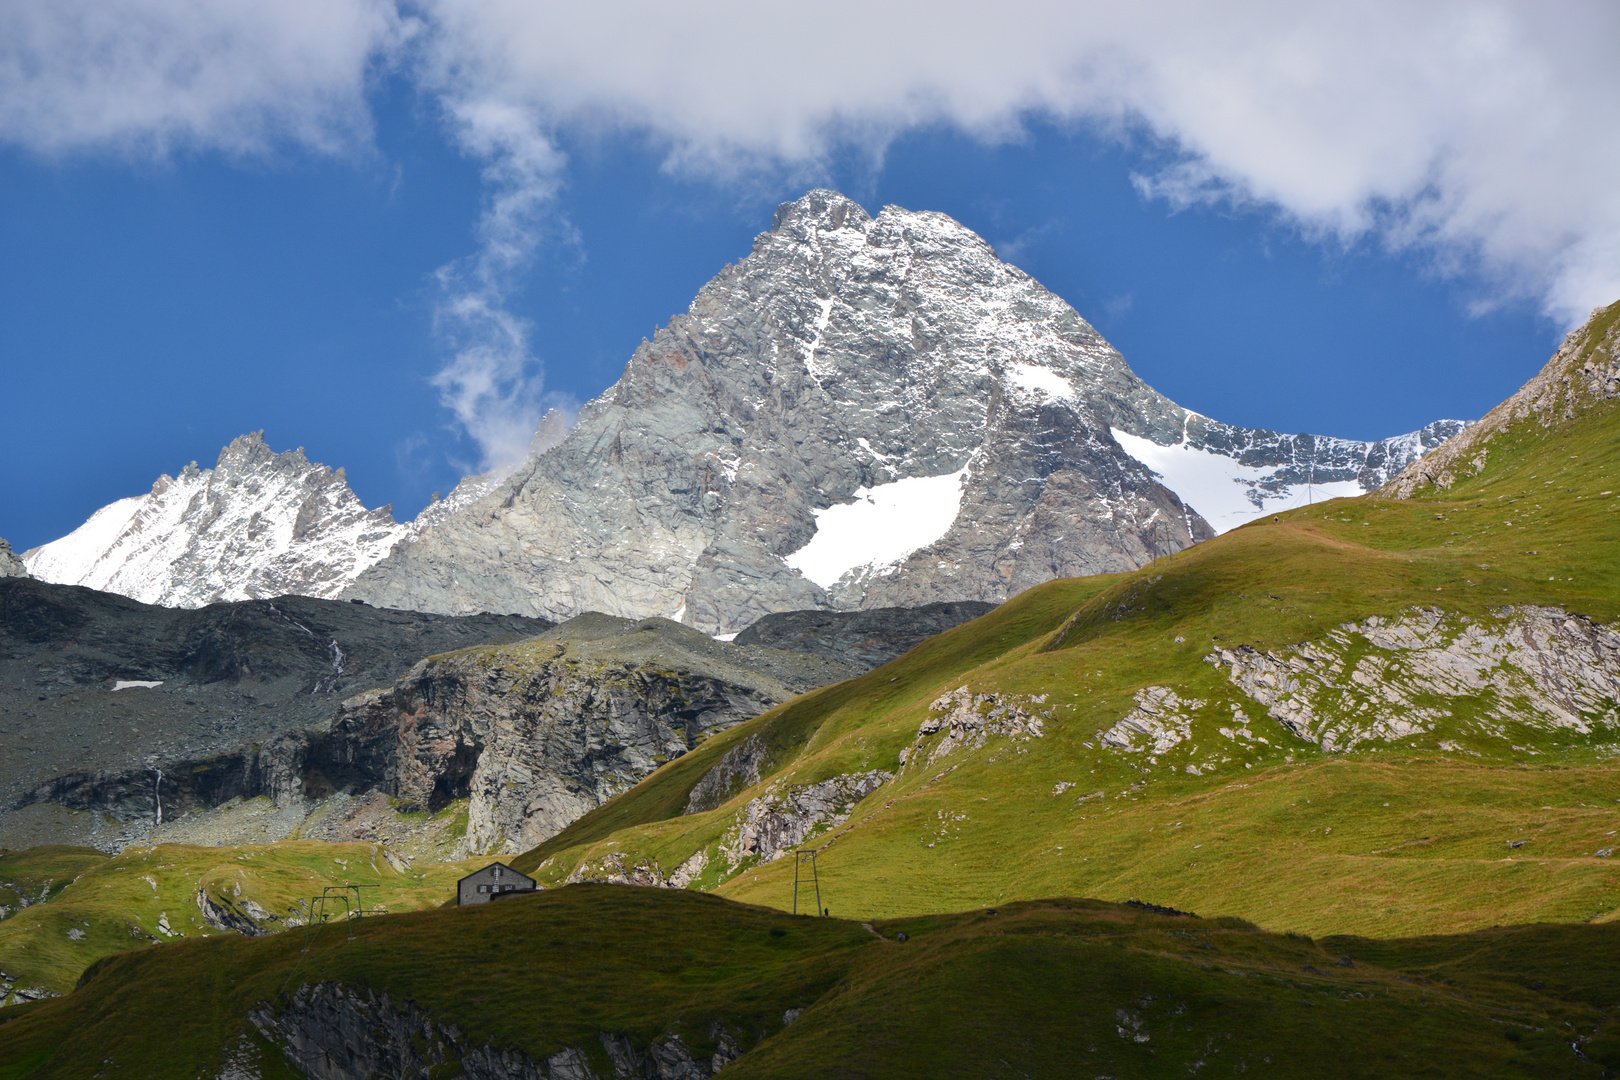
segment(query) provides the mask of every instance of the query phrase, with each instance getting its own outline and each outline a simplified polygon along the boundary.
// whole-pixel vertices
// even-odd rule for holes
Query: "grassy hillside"
[[[1530,690],[1486,686],[1441,697],[1412,677],[1410,659],[1379,636],[1394,620],[1431,619],[1440,646],[1471,634],[1523,636],[1511,613],[1538,606],[1612,625],[1620,610],[1620,421],[1614,399],[1508,426],[1493,437],[1483,469],[1443,490],[1427,487],[1415,497],[1338,500],[1266,518],[1133,574],[1047,584],[865,676],[800,698],[708,742],[517,861],[551,883],[582,877],[665,877],[701,852],[706,864],[690,886],[781,908],[792,902],[793,859],[762,862],[739,854],[737,839],[753,813],[828,778],[879,769],[897,774],[841,823],[809,836],[834,914],[891,917],[1057,895],[1139,898],[1242,917],[1274,929],[1392,935],[1441,932],[1517,921],[1607,919],[1620,907],[1620,863],[1597,853],[1620,848],[1620,793],[1613,781],[1620,729],[1613,697],[1570,706],[1562,727]],[[1347,740],[1355,749],[1331,753],[1277,721],[1208,657],[1245,648],[1287,659],[1302,645],[1370,678],[1342,677],[1316,703],[1353,734],[1376,728],[1366,718],[1382,710],[1384,734]],[[979,746],[919,733],[938,698],[962,686],[976,696],[978,715],[1012,707],[1041,722],[1039,735],[992,734]],[[769,745],[765,768],[717,809],[685,814],[694,784],[754,738]],[[1172,746],[1123,749],[1100,738],[1129,714],[1140,716],[1144,693],[1186,727]],[[1595,323],[1598,336],[1620,315],[1619,304]]]
[[[302,935],[212,939],[111,957],[93,969],[86,985],[68,998],[27,1007],[0,1029],[0,1079],[91,1076],[213,1077],[228,1055],[270,1077],[293,1075],[280,1051],[246,1024],[249,1011],[273,1001],[284,1019],[299,987],[325,982],[418,1008],[441,1027],[452,1023],[466,1049],[489,1045],[540,1060],[572,1047],[598,1075],[613,1075],[603,1033],[641,1047],[674,1034],[701,1061],[731,1039],[742,1056],[725,1069],[734,1077],[1157,1076],[1241,1073],[1278,1077],[1597,1077],[1620,1065],[1620,1046],[1607,1011],[1620,996],[1615,964],[1620,927],[1541,927],[1486,931],[1462,937],[1378,941],[1274,935],[1235,920],[1165,915],[1084,900],[1057,900],[870,924],[798,917],[685,892],[583,885],[468,909],[450,909],[368,920],[349,941],[342,927],[324,927],[304,953]],[[418,1044],[437,1037],[417,1020]]]
[[[235,933],[209,920],[198,899],[204,891],[219,923],[233,918],[242,928],[257,926],[266,934],[308,921],[308,901],[326,886],[352,882],[378,886],[361,891],[366,907],[373,912],[412,910],[442,904],[453,896],[455,880],[469,871],[469,863],[392,864],[379,846],[365,843],[331,844],[308,841],[290,841],[272,845],[211,848],[170,845],[131,848],[114,857],[91,849],[55,846],[0,853],[0,880],[8,893],[28,896],[28,907],[1,898],[9,910],[0,925],[0,969],[17,991],[38,988],[58,994],[68,992],[88,965],[107,955],[195,937]]]

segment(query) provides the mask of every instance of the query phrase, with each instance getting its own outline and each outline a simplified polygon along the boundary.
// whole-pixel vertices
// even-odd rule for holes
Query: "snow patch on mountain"
[[[783,560],[822,588],[828,588],[853,571],[872,573],[895,567],[913,553],[936,542],[947,534],[959,515],[967,466],[954,472],[930,477],[914,477],[856,490],[852,501],[813,511],[817,529],[810,542]]]
[[[1217,533],[1224,533],[1262,515],[1339,497],[1353,497],[1365,493],[1357,480],[1343,480],[1314,484],[1289,484],[1267,488],[1267,481],[1274,481],[1282,467],[1250,467],[1239,463],[1236,459],[1182,442],[1166,447],[1117,429],[1111,429],[1116,440],[1129,455],[1156,473],[1163,483],[1212,526]]]
[[[1007,377],[1018,387],[1032,394],[1044,394],[1054,399],[1075,400],[1076,394],[1073,382],[1047,367],[1023,362],[1013,362],[1007,366]]]

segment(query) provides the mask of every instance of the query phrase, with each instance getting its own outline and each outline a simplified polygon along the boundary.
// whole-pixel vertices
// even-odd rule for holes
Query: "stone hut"
[[[459,880],[457,890],[457,906],[483,904],[508,893],[533,891],[537,889],[536,880],[523,874],[500,862],[495,862]]]

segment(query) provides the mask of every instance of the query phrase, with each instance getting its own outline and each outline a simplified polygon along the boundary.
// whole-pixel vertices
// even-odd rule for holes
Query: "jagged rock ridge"
[[[332,598],[412,530],[394,520],[389,506],[368,511],[348,486],[344,471],[309,462],[302,449],[277,454],[267,446],[262,431],[239,437],[222,450],[213,469],[199,469],[194,461],[176,477],[161,476],[146,495],[124,499],[104,507],[70,535],[24,553],[24,564],[39,579],[118,593],[145,603],[182,607],[291,594]]]
[[[1460,425],[1450,423],[1377,444],[1232,428],[1183,410],[1138,379],[1112,347],[1066,303],[999,258],[981,238],[945,215],[887,207],[875,218],[841,195],[819,190],[781,208],[750,254],[709,281],[689,308],[639,347],[618,383],[584,408],[568,437],[462,512],[447,516],[362,574],[347,593],[382,605],[448,612],[492,610],[562,617],[593,609],[634,617],[662,614],[712,633],[731,633],[776,610],[908,606],[965,598],[995,603],[1047,579],[1133,568],[1270,508],[1305,497],[1301,484],[1336,494],[1375,488]],[[1207,515],[1196,504],[1209,500],[1208,469],[1179,469],[1186,454],[1219,460],[1227,472]]]
[[[1571,419],[1595,404],[1620,398],[1620,301],[1594,312],[1586,324],[1569,333],[1556,353],[1537,375],[1460,437],[1451,441],[1438,453],[1414,463],[1387,485],[1386,494],[1408,499],[1425,487],[1449,488],[1460,479],[1480,473],[1486,466],[1492,441],[1509,428],[1532,418],[1543,428]]]

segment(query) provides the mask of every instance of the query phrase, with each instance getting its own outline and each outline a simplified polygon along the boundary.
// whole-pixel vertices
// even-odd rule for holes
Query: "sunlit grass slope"
[[[114,857],[89,849],[55,846],[0,853],[0,881],[15,883],[30,898],[30,906],[12,909],[0,925],[0,967],[19,989],[39,988],[61,994],[70,990],[86,966],[107,954],[226,932],[208,921],[198,900],[201,892],[219,909],[270,932],[308,919],[308,901],[327,887],[352,882],[375,886],[360,892],[368,910],[399,911],[439,905],[454,896],[454,884],[470,864],[391,865],[380,846],[364,843],[331,844],[309,841],[291,841],[270,845],[212,848],[171,845],[131,848]],[[254,907],[271,918],[254,918]]]
[[[1246,918],[1275,929],[1391,935],[1441,932],[1522,921],[1607,919],[1620,905],[1620,862],[1596,854],[1620,846],[1620,732],[1603,709],[1584,718],[1589,730],[1495,720],[1501,700],[1487,691],[1446,701],[1451,720],[1416,735],[1329,754],[1274,720],[1206,658],[1220,649],[1282,650],[1350,624],[1427,609],[1498,627],[1503,609],[1534,604],[1610,624],[1620,615],[1620,421],[1613,400],[1587,403],[1571,417],[1533,418],[1495,436],[1482,472],[1416,498],[1341,499],[1269,517],[1129,575],[1049,583],[865,676],[797,699],[707,743],[517,861],[549,883],[637,866],[663,877],[701,850],[709,864],[692,886],[775,907],[792,902],[793,859],[760,864],[722,857],[751,801],[840,775],[879,769],[897,774],[840,824],[809,839],[834,914],[893,916],[1057,895],[1138,898]],[[1046,715],[1043,736],[1019,741],[993,735],[983,746],[899,763],[938,697],[958,687],[1021,702]],[[1243,720],[1199,721],[1187,742],[1162,755],[1123,753],[1099,741],[1153,685]],[[708,812],[685,814],[691,789],[727,753],[758,737],[771,749],[759,780]],[[1344,632],[1351,653],[1372,648],[1361,632]],[[1600,333],[1620,316],[1619,304],[1594,324]]]
[[[413,1004],[460,1031],[469,1047],[491,1045],[542,1060],[569,1046],[583,1052],[598,1075],[614,1075],[600,1036],[623,1035],[639,1046],[674,1033],[701,1059],[715,1052],[718,1022],[744,1054],[725,1071],[733,1077],[942,1077],[1265,1075],[1273,1077],[1594,1077],[1620,1065],[1620,1045],[1607,1012],[1620,995],[1619,926],[1537,927],[1416,940],[1310,939],[1265,933],[1239,921],[1162,915],[1083,900],[1055,900],[871,924],[793,916],[687,892],[581,885],[486,906],[392,916],[317,932],[307,954],[301,933],[258,939],[218,938],[110,957],[90,971],[86,985],[67,998],[28,1007],[0,1027],[0,1078],[42,1080],[91,1076],[192,1077],[217,1075],[227,1049],[247,1040],[265,1078],[295,1075],[245,1021],[249,1011],[323,980]]]

